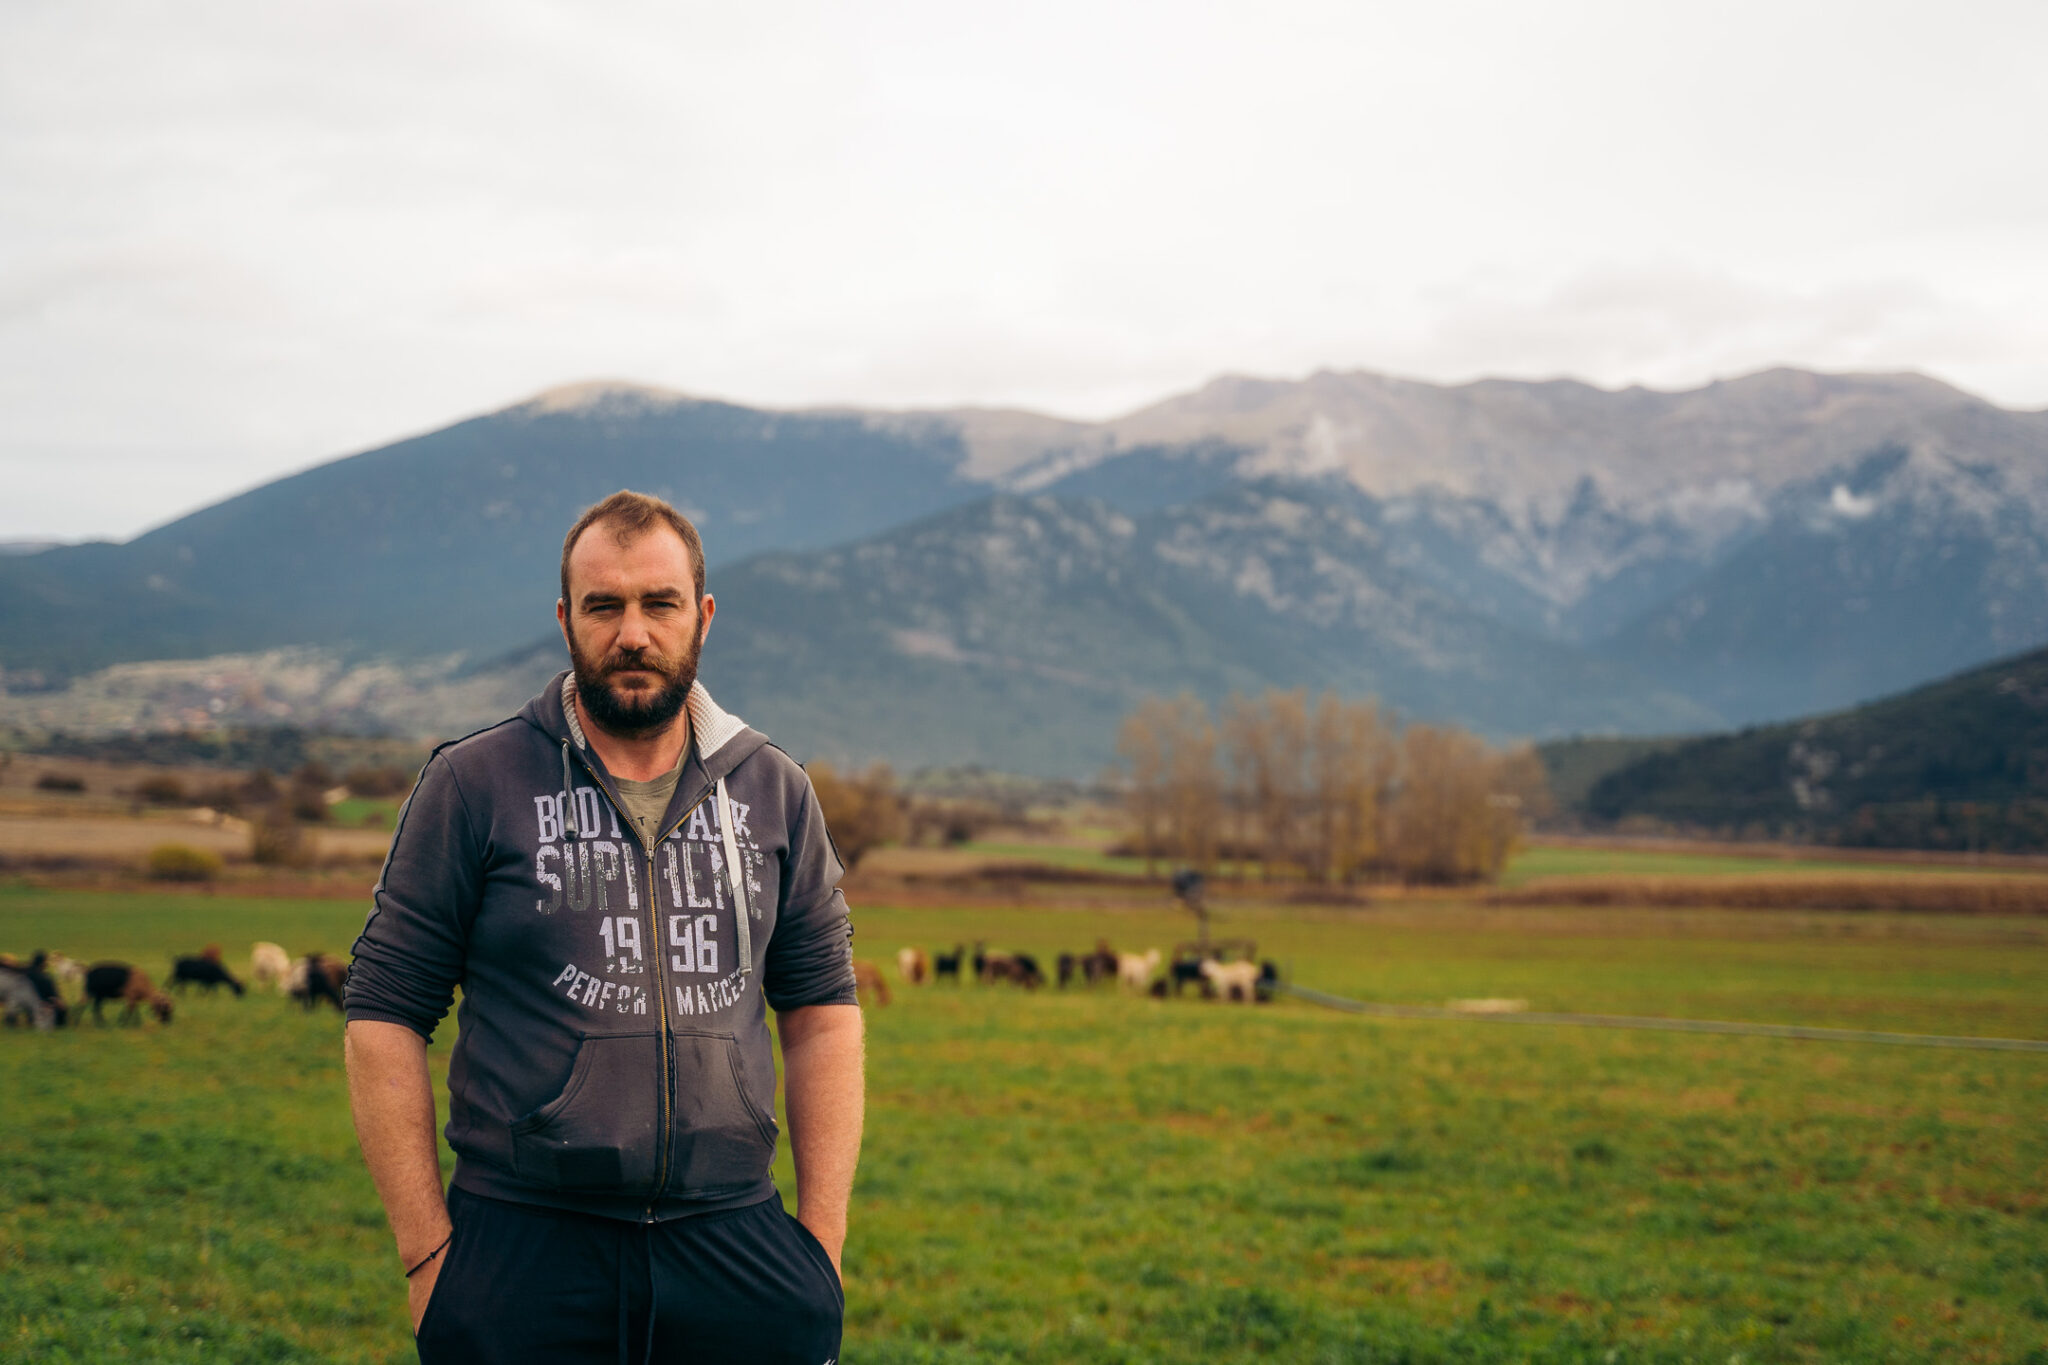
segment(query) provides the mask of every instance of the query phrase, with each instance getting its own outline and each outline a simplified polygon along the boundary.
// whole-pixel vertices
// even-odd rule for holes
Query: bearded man
[[[434,751],[401,815],[348,982],[346,1047],[352,1108],[361,1147],[394,1232],[422,1362],[740,1361],[824,1365],[838,1357],[844,1302],[838,1268],[862,1123],[862,1032],[838,862],[808,778],[792,760],[715,703],[694,678],[713,612],[697,529],[664,501],[623,491],[585,511],[564,539],[557,618],[573,663],[515,717]],[[448,1073],[453,1182],[443,1197],[426,1047],[460,984],[464,991]],[[788,1216],[768,1172],[776,1149],[775,1065],[764,1005],[776,1010],[799,1209]]]

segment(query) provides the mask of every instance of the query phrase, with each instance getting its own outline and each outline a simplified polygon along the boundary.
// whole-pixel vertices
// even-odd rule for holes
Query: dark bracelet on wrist
[[[431,1252],[419,1262],[404,1272],[404,1277],[410,1279],[420,1270],[437,1258],[452,1240],[452,1228],[450,1234]]]

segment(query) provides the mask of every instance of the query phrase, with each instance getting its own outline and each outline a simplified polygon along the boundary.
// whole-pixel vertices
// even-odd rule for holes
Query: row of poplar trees
[[[1412,723],[1399,727],[1377,703],[1273,690],[1255,698],[1234,695],[1215,713],[1192,695],[1144,700],[1121,724],[1118,752],[1134,840],[1150,871],[1162,859],[1206,873],[1328,883],[1394,878],[1413,883],[1459,883],[1493,880],[1514,850],[1527,822],[1548,813],[1549,797],[1540,758],[1527,746],[1501,750],[1456,727]]]

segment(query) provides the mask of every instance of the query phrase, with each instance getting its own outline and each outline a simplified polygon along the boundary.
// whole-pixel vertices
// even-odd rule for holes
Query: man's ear
[[[565,646],[573,648],[571,644],[567,609],[565,600],[558,598],[556,605],[556,618],[564,640]]]
[[[708,593],[700,599],[700,614],[699,641],[700,647],[708,634],[716,609],[715,598]]]

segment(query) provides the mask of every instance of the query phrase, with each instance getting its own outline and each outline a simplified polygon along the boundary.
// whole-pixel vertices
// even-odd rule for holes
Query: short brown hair
[[[569,562],[574,546],[585,531],[603,522],[621,545],[664,523],[683,541],[690,560],[696,599],[701,603],[705,585],[705,568],[701,538],[693,523],[662,498],[622,489],[585,510],[570,529],[563,543],[560,567],[560,594],[565,608],[574,611],[569,596]]]

